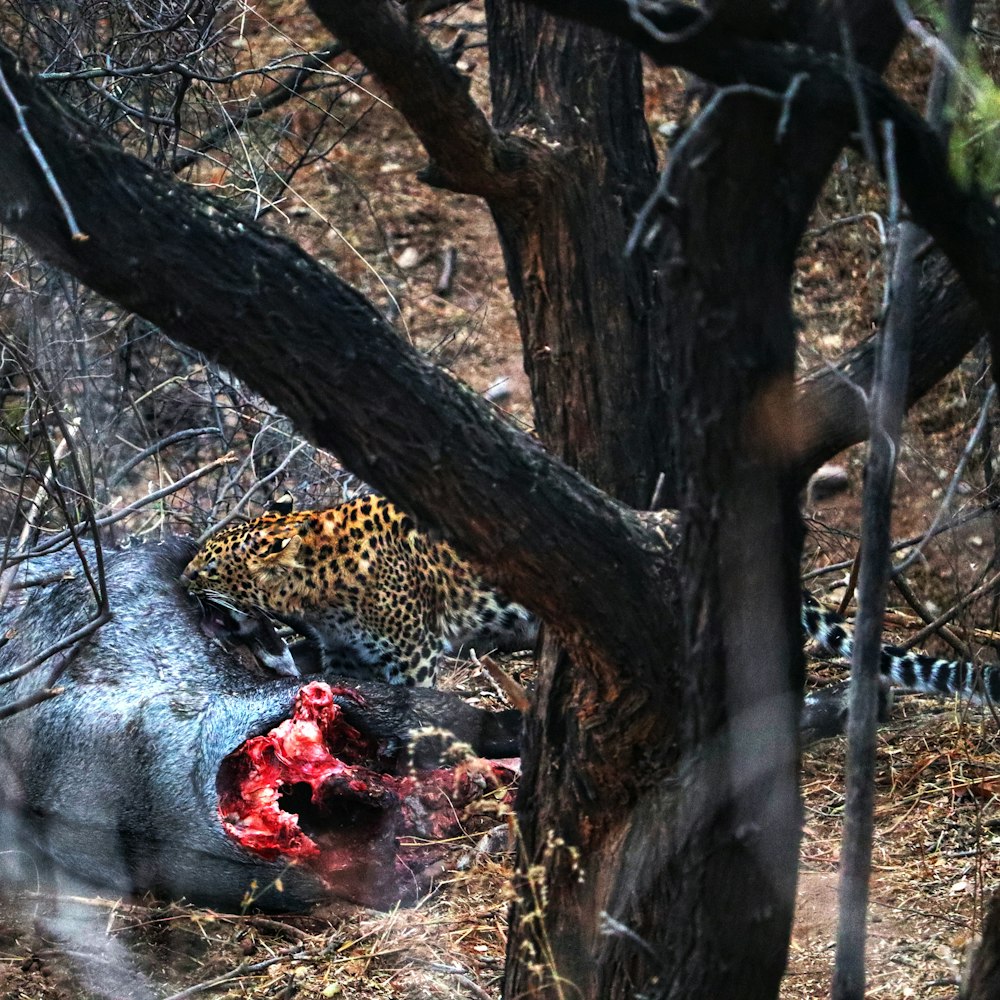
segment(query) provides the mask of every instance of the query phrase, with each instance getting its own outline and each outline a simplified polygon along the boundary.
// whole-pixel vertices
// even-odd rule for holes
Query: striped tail
[[[990,664],[980,667],[968,662],[947,660],[904,650],[895,646],[883,645],[881,649],[880,673],[893,685],[908,690],[941,695],[957,695],[976,702],[986,701],[1000,704],[1000,665]],[[840,614],[826,609],[807,591],[803,590],[801,620],[806,635],[826,650],[841,658],[850,659],[853,651],[853,637]]]

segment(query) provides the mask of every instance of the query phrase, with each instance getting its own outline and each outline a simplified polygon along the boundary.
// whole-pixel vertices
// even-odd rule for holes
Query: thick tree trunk
[[[601,488],[640,510],[650,507],[658,474],[674,469],[664,387],[656,384],[657,371],[649,362],[652,343],[664,340],[659,292],[652,269],[624,256],[625,239],[656,181],[656,161],[644,118],[641,63],[636,49],[594,30],[560,20],[527,6],[489,0],[487,5],[494,126],[505,135],[531,134],[555,152],[526,200],[490,199],[507,264],[507,272],[524,342],[525,367],[531,382],[538,433],[548,448]],[[673,499],[672,477],[660,506]]]
[[[660,962],[658,970],[627,936],[610,937],[603,956],[603,995],[626,996],[625,982],[653,997],[772,998],[783,972],[793,906],[799,830],[796,737],[802,656],[796,627],[799,529],[787,466],[794,439],[788,416],[792,405],[795,342],[788,294],[793,255],[787,238],[795,214],[772,184],[787,171],[786,150],[773,139],[781,109],[760,96],[734,94],[692,134],[672,168],[669,198],[680,209],[666,224],[665,266],[671,291],[667,321],[674,332],[675,411],[685,445],[679,470],[684,521],[679,553],[681,567],[681,715],[679,775],[684,775],[682,796],[666,782],[636,810],[646,823],[632,826],[609,913],[651,943]]]
[[[655,160],[642,109],[643,96],[639,53],[618,41],[518,4],[487,2],[494,125],[504,135],[530,134],[555,153],[525,200],[491,199],[523,340],[525,365],[532,387],[538,432],[548,447],[605,490],[639,508],[650,507],[659,474],[675,468],[665,387],[656,378],[669,368],[650,365],[654,343],[665,344],[659,290],[653,269],[623,254],[629,232],[656,179]],[[574,644],[572,655],[552,640],[542,650],[536,710],[527,724],[523,789],[518,809],[521,839],[505,995],[616,997],[628,986],[622,978],[602,983],[601,918],[622,874],[621,846],[634,834],[636,803],[654,801],[675,762],[671,735],[680,725],[670,665],[677,639],[666,633],[663,643],[646,651],[641,671],[628,680],[629,661]],[[674,498],[673,476],[668,477],[660,505]],[[663,578],[661,595],[676,594],[676,580]],[[606,586],[618,570],[609,565]],[[638,683],[640,673],[656,681]]]
[[[794,247],[843,134],[777,141],[780,104],[747,99],[700,123],[701,133],[671,164],[684,178],[674,192],[676,237],[665,254],[673,295],[666,310],[654,281],[656,260],[622,255],[638,200],[616,197],[608,176],[633,193],[619,167],[644,162],[646,136],[631,133],[605,112],[610,106],[629,107],[632,77],[610,72],[607,92],[597,98],[591,60],[628,65],[622,49],[532,12],[497,4],[491,11],[494,117],[505,131],[530,123],[564,154],[558,180],[527,219],[494,202],[545,440],[608,490],[626,490],[662,470],[670,472],[666,494],[694,516],[685,524],[679,641],[652,652],[661,667],[659,686],[646,691],[629,676],[633,663],[576,657],[575,665],[551,645],[542,658],[537,710],[528,722],[523,800],[518,804],[523,856],[511,924],[505,996],[580,996],[773,997],[783,970],[793,904],[798,838],[795,737],[802,669],[798,628],[798,524],[794,460],[802,441],[792,433],[794,341],[788,294]],[[602,460],[620,442],[613,429],[635,419],[663,434],[651,449],[644,433],[621,433],[631,453]],[[607,813],[594,814],[594,788],[614,789]],[[790,162],[811,139],[802,176],[789,181]],[[630,711],[605,711],[602,691],[630,700]],[[623,745],[642,766],[619,770]],[[578,337],[584,345],[579,365],[565,347]],[[582,70],[568,74],[565,52],[572,51]],[[675,461],[674,433],[685,442],[683,462]],[[605,912],[618,930],[600,936]],[[631,386],[642,388],[643,404],[632,406]],[[558,365],[550,365],[547,349],[559,343]],[[597,180],[579,174],[598,162]],[[641,463],[632,480],[623,462]],[[603,319],[594,330],[595,301]],[[615,349],[629,345],[624,364]]]

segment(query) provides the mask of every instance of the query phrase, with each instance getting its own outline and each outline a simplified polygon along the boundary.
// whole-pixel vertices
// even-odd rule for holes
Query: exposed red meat
[[[250,739],[223,761],[218,777],[219,811],[225,831],[244,847],[268,859],[285,857],[290,864],[305,864],[317,874],[332,894],[379,907],[414,896],[424,888],[419,873],[442,858],[443,848],[431,842],[463,832],[463,810],[476,799],[509,786],[514,778],[510,768],[474,757],[452,767],[393,775],[394,761],[348,722],[335,696],[363,702],[356,691],[315,682],[301,688],[290,717],[266,735]]]

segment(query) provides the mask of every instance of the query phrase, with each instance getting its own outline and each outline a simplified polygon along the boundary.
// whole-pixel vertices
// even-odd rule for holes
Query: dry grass
[[[3,901],[0,922],[0,995],[6,1000],[81,1000],[87,995],[72,967],[86,957],[100,969],[110,958],[78,943],[60,948],[41,928],[56,902],[63,913],[68,908],[108,939],[124,943],[136,968],[174,1000],[197,994],[221,998],[392,998],[396,1000],[497,996],[505,947],[506,885],[509,869],[504,857],[485,853],[469,842],[452,844],[449,865],[434,890],[414,906],[384,913],[335,902],[304,916],[271,917],[221,914],[201,908],[146,899],[124,902],[100,898],[34,897]]]
[[[991,715],[925,699],[907,698],[896,708],[894,722],[880,730],[869,945],[869,997],[954,998],[961,967],[980,922],[985,898],[1000,878],[1000,808],[1000,741]],[[783,1000],[805,1000],[828,995],[836,928],[836,875],[844,800],[844,741],[838,738],[810,748],[803,762],[803,793],[806,811],[801,857],[799,906]]]

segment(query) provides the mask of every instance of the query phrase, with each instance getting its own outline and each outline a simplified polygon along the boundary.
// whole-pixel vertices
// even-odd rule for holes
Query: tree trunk
[[[994,892],[986,907],[980,940],[973,953],[962,984],[959,1000],[993,1000],[1000,995],[1000,894]]]
[[[671,169],[697,163],[678,195],[677,239],[662,256],[673,265],[670,309],[661,308],[654,261],[641,253],[626,261],[622,251],[644,188],[648,138],[621,126],[622,111],[639,103],[638,79],[621,47],[575,27],[562,27],[532,10],[498,4],[489,7],[495,122],[505,131],[532,126],[565,154],[533,217],[493,202],[518,310],[543,438],[600,485],[639,505],[657,472],[668,472],[666,496],[696,515],[685,526],[680,618],[687,629],[643,666],[660,684],[646,691],[628,677],[633,663],[567,656],[551,644],[542,657],[537,711],[528,722],[523,799],[519,804],[522,857],[511,928],[505,995],[626,997],[638,989],[655,996],[772,997],[783,970],[793,903],[798,837],[795,736],[802,667],[798,629],[798,522],[792,462],[799,441],[791,435],[794,345],[788,292],[794,247],[841,136],[813,145],[805,179],[783,187],[790,165],[776,150],[777,102],[762,112],[758,99],[701,124],[707,137],[679,154]],[[604,691],[630,698],[630,711],[606,712]],[[609,809],[596,813],[592,791],[600,787]],[[641,765],[620,769],[623,745]],[[678,433],[686,446],[683,464],[670,443]],[[605,912],[619,929],[600,939]],[[687,775],[681,795],[675,775]]]
[[[675,468],[664,388],[649,360],[654,342],[664,343],[660,292],[652,269],[623,255],[633,221],[655,184],[655,159],[642,112],[641,68],[637,51],[598,32],[560,21],[523,5],[487,2],[494,124],[503,135],[528,133],[556,152],[527,200],[491,199],[523,340],[525,365],[532,387],[538,431],[547,447],[612,495],[642,509],[650,506],[659,474]],[[677,732],[673,676],[656,661],[678,643],[667,628],[661,642],[645,654],[642,672],[657,680],[652,684],[623,679],[629,667],[624,658],[601,656],[564,633],[573,651],[547,640],[541,656],[537,706],[526,726],[524,792],[519,803],[521,841],[505,996],[560,996],[566,987],[579,997],[619,996],[600,985],[601,918],[621,871],[620,847],[632,830],[634,805],[650,797],[675,764],[670,740],[657,747],[656,735]],[[666,576],[660,582],[662,596],[676,594],[676,581]],[[618,567],[609,564],[604,578],[588,582],[599,588],[607,586]],[[673,478],[668,478],[663,502],[673,498]]]
[[[641,63],[636,49],[597,31],[557,19],[528,6],[488,0],[487,7],[494,125],[503,135],[531,134],[555,152],[527,200],[491,199],[523,340],[525,365],[531,383],[538,433],[549,449],[603,489],[639,510],[650,507],[658,474],[674,468],[665,393],[649,360],[652,344],[664,337],[659,290],[651,268],[624,256],[625,243],[638,212],[655,187],[656,161],[644,118]],[[662,506],[674,497],[672,479]]]

